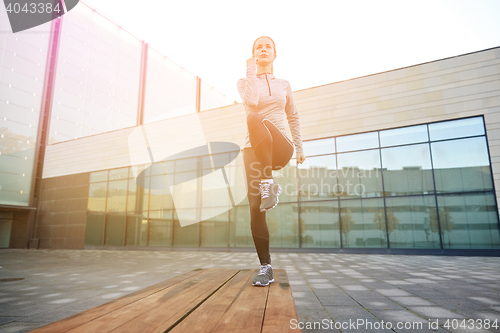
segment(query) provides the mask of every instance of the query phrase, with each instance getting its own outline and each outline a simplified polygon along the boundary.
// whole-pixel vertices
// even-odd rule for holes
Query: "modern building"
[[[244,107],[221,94],[82,2],[71,12],[41,29],[53,29],[51,34],[0,35],[0,174],[0,247],[152,249],[243,250],[253,249],[241,154],[246,132]],[[278,206],[266,214],[273,250],[413,254],[499,255],[500,241],[498,202],[500,173],[500,47],[293,92],[299,114],[307,161],[298,167],[294,159],[274,176],[283,189]]]

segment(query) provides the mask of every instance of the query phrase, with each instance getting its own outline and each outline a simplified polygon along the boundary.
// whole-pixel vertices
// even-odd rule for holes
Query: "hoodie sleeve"
[[[258,86],[258,80],[256,72],[256,65],[247,66],[246,74],[246,78],[238,79],[237,85],[238,91],[242,100],[244,104],[250,107],[256,107],[258,103],[259,99]]]
[[[295,146],[296,152],[303,152],[302,139],[301,139],[299,119],[298,112],[295,106],[293,99],[292,91],[289,82],[287,86],[286,101],[285,110],[287,118]]]

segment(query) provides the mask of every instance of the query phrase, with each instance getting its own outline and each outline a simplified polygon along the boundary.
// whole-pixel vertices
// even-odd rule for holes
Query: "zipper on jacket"
[[[265,73],[267,83],[269,91],[269,95],[271,96],[271,91],[269,83],[267,76],[267,73]]]

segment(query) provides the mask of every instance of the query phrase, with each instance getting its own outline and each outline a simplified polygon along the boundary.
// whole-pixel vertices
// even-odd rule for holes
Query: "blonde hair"
[[[267,36],[260,36],[254,41],[252,49],[252,57],[254,57],[254,51],[256,42],[261,38],[267,38],[272,41],[274,52],[275,57],[276,55],[276,48],[275,43],[272,38],[271,38]],[[271,74],[275,74],[273,72],[273,62],[271,65]]]

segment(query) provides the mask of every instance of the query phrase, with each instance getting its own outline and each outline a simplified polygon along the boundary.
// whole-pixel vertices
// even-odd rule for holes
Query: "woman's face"
[[[258,59],[258,63],[265,65],[272,63],[276,57],[275,52],[273,45],[273,43],[269,38],[265,37],[260,37],[256,42],[254,48],[254,57]]]

